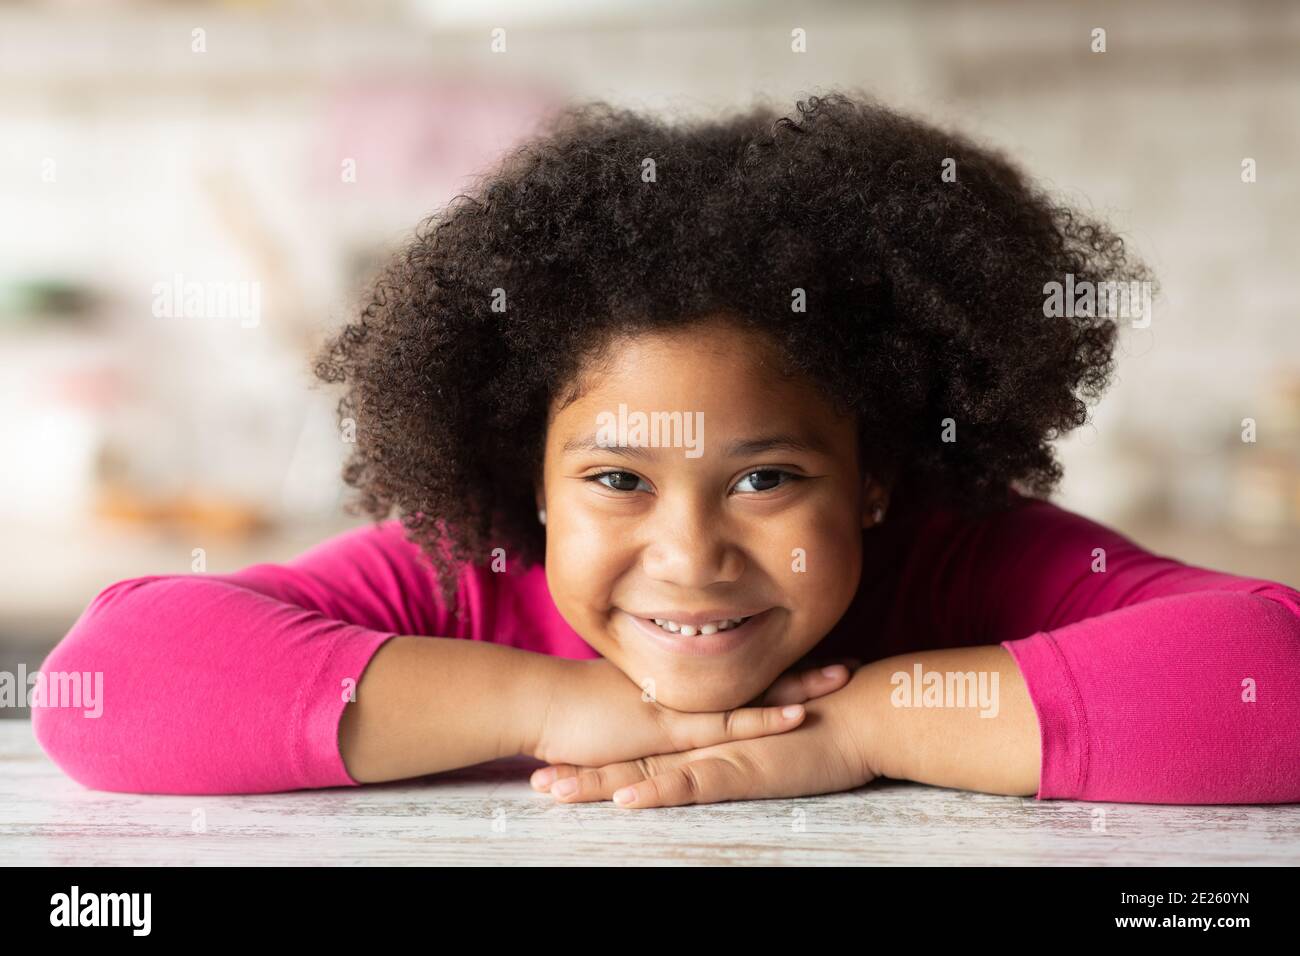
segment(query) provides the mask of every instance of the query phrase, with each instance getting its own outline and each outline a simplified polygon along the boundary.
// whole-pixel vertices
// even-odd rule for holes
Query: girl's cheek
[[[583,604],[599,604],[609,594],[614,580],[622,573],[616,545],[612,544],[608,535],[603,535],[592,529],[579,527],[547,542],[547,575],[553,594],[561,594]]]
[[[805,623],[813,630],[826,633],[849,607],[859,587],[862,563],[860,536],[846,536],[842,528],[825,529],[822,535],[803,538],[796,535],[790,537],[783,572],[787,598],[792,606],[799,608],[805,616]],[[802,539],[807,544],[797,544]]]

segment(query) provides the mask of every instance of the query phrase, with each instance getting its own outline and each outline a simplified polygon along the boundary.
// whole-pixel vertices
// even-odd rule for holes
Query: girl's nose
[[[743,569],[743,553],[737,542],[732,540],[718,515],[707,513],[706,509],[688,506],[674,509],[671,514],[666,514],[650,528],[643,554],[643,567],[649,577],[687,589],[700,590],[717,583],[733,583],[738,580]]]

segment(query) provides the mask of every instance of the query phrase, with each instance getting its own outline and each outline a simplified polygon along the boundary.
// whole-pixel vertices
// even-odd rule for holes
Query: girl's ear
[[[870,528],[881,523],[884,519],[888,507],[889,491],[884,485],[876,481],[868,474],[864,483],[862,498],[862,527]]]

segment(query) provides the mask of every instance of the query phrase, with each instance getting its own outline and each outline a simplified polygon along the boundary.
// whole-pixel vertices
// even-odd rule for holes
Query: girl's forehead
[[[768,334],[723,319],[667,328],[616,334],[603,342],[580,365],[570,382],[551,396],[549,423],[561,422],[566,426],[583,424],[599,412],[616,412],[621,404],[640,411],[708,412],[720,425],[752,431],[754,422],[767,423],[776,417],[821,418],[834,415],[829,402],[814,383],[790,371],[778,342]]]
[[[586,378],[584,390],[552,415],[550,434],[561,444],[579,442],[610,423],[693,420],[715,441],[779,434],[804,435],[838,434],[841,429],[852,426],[818,390],[799,380],[785,379],[728,359],[725,368],[717,361],[626,364]],[[817,445],[811,436],[806,444]]]

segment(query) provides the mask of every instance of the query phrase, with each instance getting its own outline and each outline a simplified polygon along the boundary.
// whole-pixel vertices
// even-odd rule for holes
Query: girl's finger
[[[847,683],[859,662],[851,659],[845,661],[797,671],[790,671],[781,676],[759,699],[761,705],[772,706],[803,703],[811,699],[825,695],[841,688]]]
[[[551,769],[556,770],[555,782],[539,789],[548,790],[558,802],[573,803],[610,800],[615,790],[647,779],[644,762],[630,761],[597,768],[568,765],[557,765]]]
[[[549,765],[537,769],[530,776],[530,786],[535,790],[541,792],[548,792],[551,786],[558,778],[560,770],[570,765]]]
[[[726,759],[714,757],[688,761],[675,768],[638,782],[631,783],[621,787],[612,794],[613,801],[624,808],[637,809],[720,802],[754,796],[754,784],[742,767]]]
[[[670,744],[664,748],[664,753],[674,753],[707,747],[730,741],[743,740],[787,732],[799,726],[806,716],[805,708],[799,703],[780,706],[762,707],[747,707],[712,713],[684,713],[665,709],[659,713]]]

